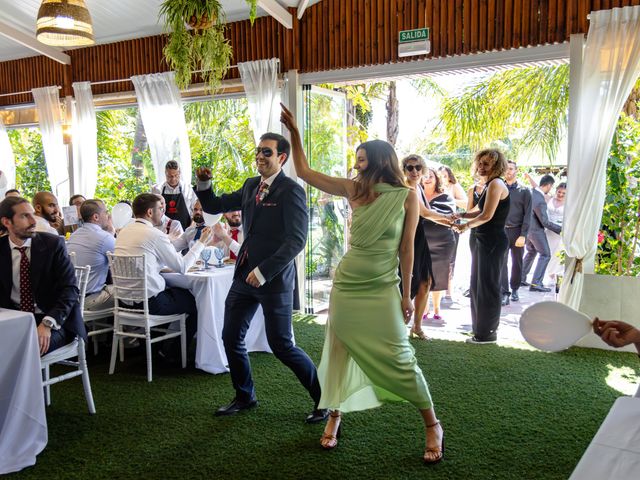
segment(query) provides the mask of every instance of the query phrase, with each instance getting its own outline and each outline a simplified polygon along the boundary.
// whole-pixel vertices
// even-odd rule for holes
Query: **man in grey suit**
[[[529,285],[526,281],[527,276],[537,255],[539,255],[538,260],[529,290],[539,292],[550,292],[551,289],[543,286],[543,280],[546,269],[550,259],[550,250],[545,232],[545,228],[553,231],[559,235],[561,232],[561,226],[549,221],[547,213],[547,205],[545,196],[552,188],[555,181],[553,177],[547,174],[542,177],[538,187],[532,190],[532,215],[529,232],[526,243],[526,252],[522,275],[522,285]]]

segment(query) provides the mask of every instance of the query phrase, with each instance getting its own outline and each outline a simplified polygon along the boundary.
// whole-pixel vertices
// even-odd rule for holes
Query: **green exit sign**
[[[429,28],[420,28],[422,29],[405,30],[399,32],[399,43],[407,43],[428,40],[429,38]]]

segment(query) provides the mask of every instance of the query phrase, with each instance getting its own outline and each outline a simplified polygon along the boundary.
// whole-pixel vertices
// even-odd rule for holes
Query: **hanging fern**
[[[250,19],[252,26],[254,22],[257,14],[257,0],[246,0],[247,3],[250,7]]]
[[[164,56],[170,68],[175,71],[176,83],[180,89],[186,89],[191,82],[193,73],[198,71],[209,90],[213,92],[218,88],[230,65],[232,53],[232,47],[224,35],[225,29],[225,15],[219,0],[165,0],[161,6],[159,14],[162,19],[169,34],[168,42],[163,51]],[[187,23],[195,27],[191,32],[188,28]],[[249,4],[256,3],[257,0],[248,0]]]

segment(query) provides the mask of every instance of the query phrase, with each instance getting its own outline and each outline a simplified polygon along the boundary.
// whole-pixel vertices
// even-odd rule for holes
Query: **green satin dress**
[[[403,318],[398,272],[399,263],[398,252],[402,235],[405,215],[404,205],[409,189],[377,183],[375,190],[379,195],[374,202],[357,208],[353,211],[350,248],[337,268],[330,297],[329,315],[322,356],[318,371],[322,392],[319,408],[339,409],[344,412],[363,410],[379,406],[386,401],[407,401],[421,409],[429,409],[432,404],[427,384],[417,363],[414,350],[408,340],[408,334]]]

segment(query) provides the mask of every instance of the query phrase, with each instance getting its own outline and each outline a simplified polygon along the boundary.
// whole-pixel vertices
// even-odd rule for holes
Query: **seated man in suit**
[[[41,356],[70,342],[77,336],[86,337],[86,331],[79,308],[78,290],[74,268],[68,256],[63,239],[58,236],[45,233],[36,233],[36,221],[34,209],[26,199],[19,197],[8,197],[0,203],[0,224],[3,230],[8,231],[8,235],[0,238],[0,307],[20,310],[33,313],[36,321],[38,338]]]
[[[133,213],[137,220],[122,229],[116,239],[115,250],[115,255],[145,255],[147,270],[147,286],[149,297],[149,312],[154,315],[187,314],[187,337],[190,342],[197,328],[197,310],[194,297],[189,290],[174,287],[166,288],[165,280],[160,271],[166,268],[178,273],[185,273],[195,263],[203,249],[207,246],[213,236],[209,228],[205,228],[199,238],[184,257],[177,252],[166,234],[153,226],[159,224],[164,214],[163,201],[162,197],[151,193],[142,193],[135,198],[132,205]]]
[[[115,248],[114,230],[105,204],[101,200],[91,199],[83,202],[80,207],[80,212],[83,225],[71,234],[67,243],[69,253],[74,252],[76,265],[81,266],[90,265],[91,267],[85,298],[85,310],[99,310],[113,307],[114,303],[112,287],[106,284],[109,271],[107,252],[113,252]]]
[[[554,223],[549,220],[547,212],[547,206],[545,195],[549,193],[555,181],[552,176],[547,174],[542,177],[538,187],[532,190],[531,200],[532,210],[532,216],[529,229],[529,234],[526,240],[526,254],[524,260],[524,264],[522,274],[522,285],[529,285],[526,281],[527,276],[537,255],[538,259],[529,290],[537,292],[550,292],[552,289],[543,286],[543,279],[551,254],[545,230],[548,229],[556,233],[560,234],[561,230],[561,226]]]

